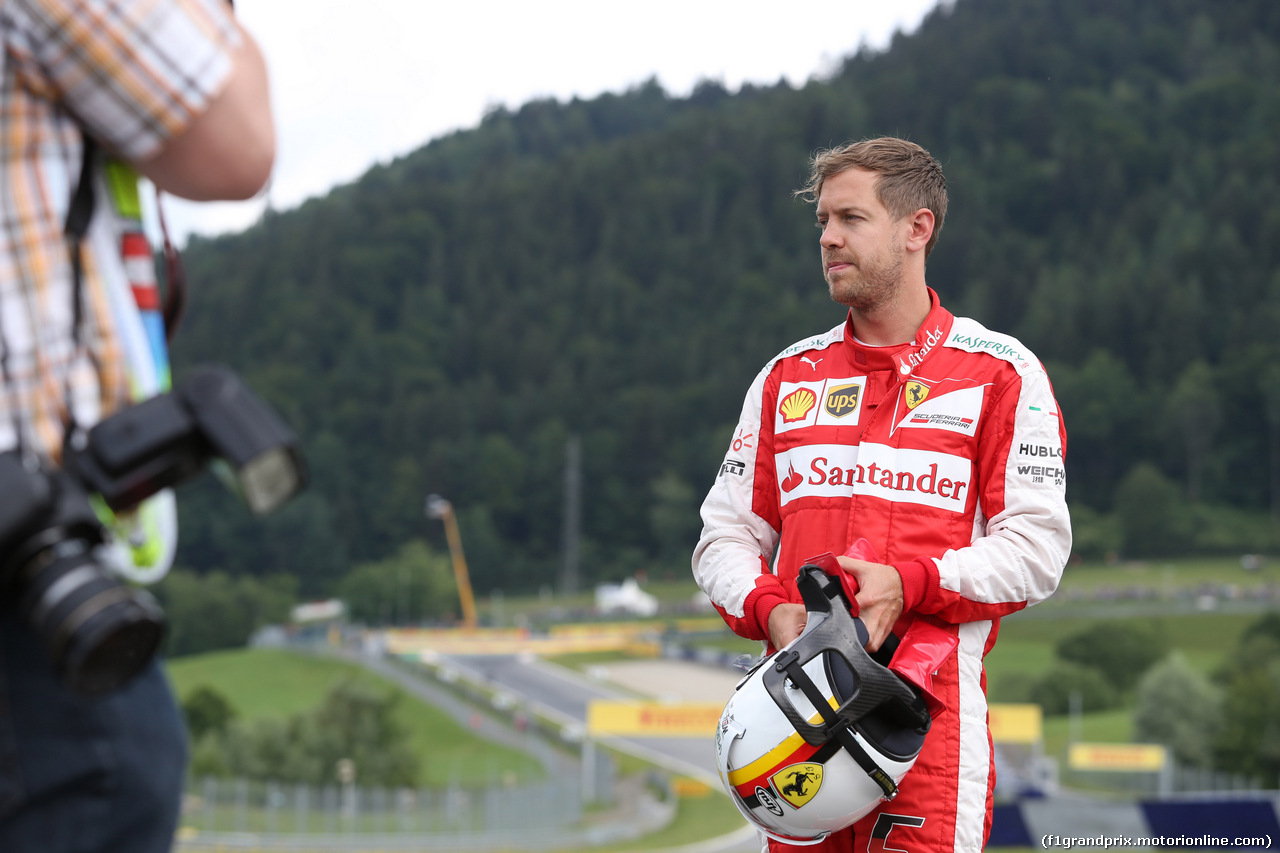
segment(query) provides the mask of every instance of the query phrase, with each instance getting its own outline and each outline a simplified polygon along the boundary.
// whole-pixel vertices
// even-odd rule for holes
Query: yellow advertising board
[[[1154,772],[1162,770],[1166,766],[1167,750],[1163,745],[1144,744],[1076,743],[1070,746],[1068,754],[1068,764],[1073,770],[1131,772]]]
[[[714,736],[723,708],[721,704],[699,703],[670,704],[654,702],[593,700],[588,705],[587,726],[588,734],[595,736],[614,735],[652,737],[710,737]]]
[[[1043,713],[1040,705],[1027,703],[997,703],[989,706],[989,723],[994,743],[1005,743],[1034,744],[1041,741]]]
[[[526,629],[392,629],[382,633],[389,654],[430,660],[433,655],[479,655],[528,653],[543,656],[592,651],[623,650],[640,656],[655,657],[660,653],[660,644],[647,640],[643,633],[611,630],[560,631],[550,636],[534,636]]]

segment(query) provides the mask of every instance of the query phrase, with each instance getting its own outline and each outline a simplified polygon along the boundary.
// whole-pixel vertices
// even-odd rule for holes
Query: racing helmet
[[[864,648],[869,635],[861,620],[851,615],[850,604],[837,580],[815,565],[807,565],[800,572],[797,583],[809,615],[799,638],[757,664],[740,682],[722,712],[716,736],[717,765],[722,782],[742,815],[771,839],[794,845],[818,844],[827,834],[849,826],[897,794],[897,785],[914,764],[931,723],[928,707],[916,688],[875,660]]]

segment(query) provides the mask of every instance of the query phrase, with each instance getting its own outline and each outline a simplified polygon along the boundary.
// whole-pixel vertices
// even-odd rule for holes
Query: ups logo
[[[834,417],[841,418],[857,411],[860,397],[861,385],[856,383],[836,387],[829,390],[826,397],[824,405],[825,411]]]

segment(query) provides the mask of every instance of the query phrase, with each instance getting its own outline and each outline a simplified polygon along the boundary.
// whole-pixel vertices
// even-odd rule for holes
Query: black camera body
[[[119,584],[100,560],[100,549],[111,537],[89,500],[95,494],[114,512],[125,512],[160,490],[191,479],[215,459],[226,463],[236,476],[238,489],[255,514],[268,513],[297,493],[305,484],[305,471],[295,436],[277,415],[229,370],[219,366],[197,368],[178,388],[116,413],[87,431],[73,432],[66,441],[60,470],[34,454],[15,449],[0,454],[0,603],[14,607],[40,636],[59,675],[70,688],[84,695],[99,695],[117,689],[139,672],[153,657],[165,633],[163,613],[148,593]]]
[[[164,637],[163,613],[148,594],[121,585],[99,564],[96,549],[106,541],[106,531],[94,512],[84,489],[65,471],[53,469],[39,459],[12,451],[0,454],[0,492],[6,495],[0,517],[0,598],[17,609],[42,640],[61,678],[72,690],[87,695],[99,695],[123,685],[150,660]]]

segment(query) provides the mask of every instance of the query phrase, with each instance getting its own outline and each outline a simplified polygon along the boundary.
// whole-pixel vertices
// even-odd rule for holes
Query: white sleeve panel
[[[1059,412],[1046,375],[1038,369],[1022,375],[1017,399],[1001,404],[1001,419],[1013,426],[991,436],[1000,445],[984,453],[983,461],[1000,467],[986,474],[979,515],[975,521],[974,540],[969,547],[948,551],[938,561],[940,588],[952,622],[986,618],[982,605],[1027,605],[1039,602],[1055,591],[1070,552],[1072,540],[1068,508],[1065,499],[1064,436]]]
[[[757,457],[760,452],[761,401],[771,365],[759,373],[746,396],[738,425],[715,482],[700,510],[704,526],[692,559],[693,574],[698,584],[714,603],[736,617],[743,618],[745,599],[756,587],[756,580],[760,575],[760,559],[770,559],[778,542],[779,534],[770,523],[754,512],[753,501]]]

